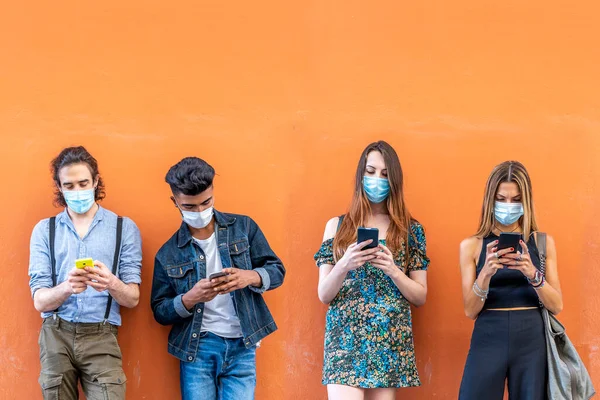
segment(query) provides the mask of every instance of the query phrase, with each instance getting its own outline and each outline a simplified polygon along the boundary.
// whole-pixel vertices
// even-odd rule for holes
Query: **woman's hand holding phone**
[[[363,242],[351,244],[346,251],[341,259],[336,263],[336,267],[341,268],[345,272],[347,272],[358,269],[366,263],[375,259],[375,254],[381,251],[379,247],[368,249],[364,248],[374,241],[370,239]]]
[[[393,278],[402,270],[395,264],[392,253],[384,244],[379,244],[377,253],[371,263],[375,267],[383,271],[389,277]]]
[[[487,246],[486,251],[486,258],[485,263],[482,269],[480,274],[487,278],[491,278],[498,270],[504,268],[504,264],[508,264],[512,261],[510,258],[506,258],[506,255],[514,250],[513,248],[509,248],[500,250],[497,250],[498,240],[490,242]]]
[[[504,257],[511,259],[506,264],[509,269],[513,269],[521,271],[523,275],[530,279],[534,279],[537,269],[533,264],[531,260],[527,245],[522,239],[519,243],[523,252],[508,254]]]

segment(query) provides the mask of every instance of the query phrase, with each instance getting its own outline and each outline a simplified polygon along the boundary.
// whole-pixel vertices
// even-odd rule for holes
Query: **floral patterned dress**
[[[326,325],[324,351],[323,384],[337,384],[363,388],[407,387],[420,386],[414,351],[410,305],[392,280],[380,270],[367,263],[363,266],[348,273],[339,292],[330,304],[326,316]],[[418,222],[413,222],[409,237],[410,259],[404,264],[405,250],[401,251],[395,261],[397,266],[407,265],[407,274],[411,271],[426,270],[430,262],[426,254],[426,242],[423,228]],[[334,265],[333,252],[333,238],[323,243],[314,257],[318,266],[325,264]],[[379,242],[385,244],[384,239]]]

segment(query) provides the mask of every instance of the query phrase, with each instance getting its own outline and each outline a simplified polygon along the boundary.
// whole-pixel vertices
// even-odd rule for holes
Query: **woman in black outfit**
[[[533,207],[531,182],[525,167],[517,161],[507,161],[495,167],[487,181],[479,229],[475,235],[466,239],[461,243],[460,254],[464,307],[467,317],[476,320],[460,389],[459,400],[503,400],[505,384],[508,383],[509,397],[513,400],[546,400],[547,365],[544,326],[540,310],[540,301],[551,313],[558,314],[563,306],[557,269],[555,242],[551,236],[547,235],[546,276],[540,272],[540,261],[536,243],[537,225]],[[497,250],[499,235],[504,232],[522,233],[519,249],[513,253],[511,249]]]

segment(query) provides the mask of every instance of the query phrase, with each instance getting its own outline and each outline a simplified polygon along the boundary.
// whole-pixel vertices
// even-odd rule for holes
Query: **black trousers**
[[[460,388],[459,400],[503,400],[506,380],[508,384],[509,396],[510,400],[546,400],[547,368],[546,345],[543,320],[539,309],[515,311],[482,311],[475,323],[468,355]]]

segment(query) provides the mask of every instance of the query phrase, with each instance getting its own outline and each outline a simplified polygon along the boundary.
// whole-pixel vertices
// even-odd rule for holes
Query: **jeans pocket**
[[[42,389],[43,397],[44,400],[58,400],[63,378],[63,374],[54,374],[41,372],[40,376],[38,381]]]

